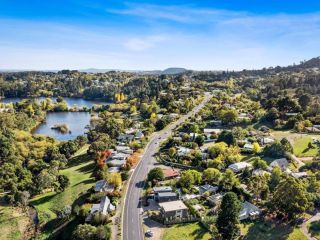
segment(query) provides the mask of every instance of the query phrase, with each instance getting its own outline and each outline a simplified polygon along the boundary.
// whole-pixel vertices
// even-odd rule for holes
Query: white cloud
[[[162,43],[167,40],[167,38],[163,36],[146,36],[148,37],[140,38],[132,38],[128,40],[124,43],[124,45],[128,50],[137,51],[143,51],[152,48],[157,46],[155,45]]]

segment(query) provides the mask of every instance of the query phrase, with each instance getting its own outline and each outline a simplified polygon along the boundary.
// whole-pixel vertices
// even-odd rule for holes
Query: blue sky
[[[0,69],[68,69],[98,68],[140,70],[163,69],[169,67],[182,67],[199,70],[242,69],[251,69],[271,66],[291,64],[320,55],[320,1],[272,0],[214,0],[180,1],[176,0],[166,1],[153,0],[149,1],[82,0],[27,0],[1,0],[0,9]]]

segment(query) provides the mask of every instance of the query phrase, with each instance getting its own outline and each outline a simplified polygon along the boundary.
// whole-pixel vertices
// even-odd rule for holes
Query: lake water
[[[102,101],[94,100],[86,100],[81,98],[77,98],[65,97],[64,99],[68,105],[68,107],[72,107],[72,106],[76,105],[79,107],[85,107],[90,108],[95,105],[105,105],[110,103]],[[0,102],[5,103],[9,103],[13,102],[14,103],[19,102],[24,99],[22,98],[3,98],[5,99],[1,99]],[[37,97],[39,98],[34,98],[40,101],[46,99],[45,97]],[[54,102],[56,101],[56,98],[51,97],[50,99]]]
[[[40,134],[49,136],[57,139],[61,141],[65,141],[69,140],[74,139],[78,136],[83,135],[87,131],[86,127],[90,124],[90,113],[86,112],[48,112],[47,115],[46,121],[38,126],[33,132],[35,134]],[[78,98],[64,98],[70,108],[75,105],[79,107],[85,107],[90,108],[95,105],[105,105],[110,103],[101,101],[89,100]],[[66,124],[71,132],[70,134],[68,133],[64,134],[54,129],[51,129],[51,127],[57,124]],[[0,100],[0,102],[7,103],[18,102],[24,99],[22,98],[6,98]],[[40,101],[46,99],[43,97],[35,98]],[[54,101],[56,101],[56,98],[50,98]]]
[[[46,122],[41,124],[34,130],[33,134],[40,134],[49,136],[57,139],[61,141],[67,141],[75,138],[80,135],[82,135],[87,131],[86,126],[90,125],[90,113],[86,112],[48,112],[47,115]],[[66,124],[71,132],[64,134],[54,129],[51,129],[51,127],[57,124]]]

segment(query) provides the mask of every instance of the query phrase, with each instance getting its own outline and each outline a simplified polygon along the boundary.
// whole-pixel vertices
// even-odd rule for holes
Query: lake
[[[46,121],[38,126],[33,132],[33,134],[40,134],[49,136],[57,139],[61,141],[66,141],[74,139],[78,136],[83,134],[87,131],[86,126],[90,125],[90,113],[86,112],[48,112],[47,115]],[[64,134],[54,129],[51,129],[51,127],[57,124],[66,124],[71,132],[70,134],[68,133]]]
[[[106,105],[111,103],[109,103],[104,101],[94,100],[88,100],[80,98],[65,97],[64,99],[68,105],[68,107],[72,107],[72,106],[76,105],[79,107],[85,107],[90,108],[95,105]],[[1,99],[0,102],[5,103],[14,103],[19,102],[25,98],[3,98],[5,99]],[[39,98],[34,98],[40,101],[46,99],[45,97],[37,97]],[[53,97],[50,98],[54,103],[56,100],[57,99]]]
[[[33,132],[33,134],[40,134],[49,136],[61,141],[66,141],[74,139],[78,136],[83,134],[87,131],[86,126],[90,125],[90,113],[86,112],[48,112],[47,115],[46,121],[38,126]],[[106,105],[111,103],[101,101],[87,100],[80,98],[71,98],[68,97],[64,98],[67,103],[69,108],[75,105],[79,107],[85,107],[90,108],[95,105]],[[66,124],[71,132],[70,134],[68,133],[64,134],[54,129],[51,129],[51,127],[57,124]],[[24,98],[5,98],[0,100],[0,102],[7,103],[12,103],[20,102]],[[45,99],[45,97],[39,97],[34,99],[36,99],[40,101]],[[51,97],[52,101],[56,102],[56,98]]]

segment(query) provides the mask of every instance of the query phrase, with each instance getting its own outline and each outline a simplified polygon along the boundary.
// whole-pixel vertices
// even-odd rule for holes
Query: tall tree
[[[218,231],[222,238],[222,239],[229,240],[236,239],[239,235],[240,231],[239,224],[239,214],[241,209],[241,205],[236,194],[232,192],[227,192],[223,197],[220,210],[218,216],[216,224]]]

